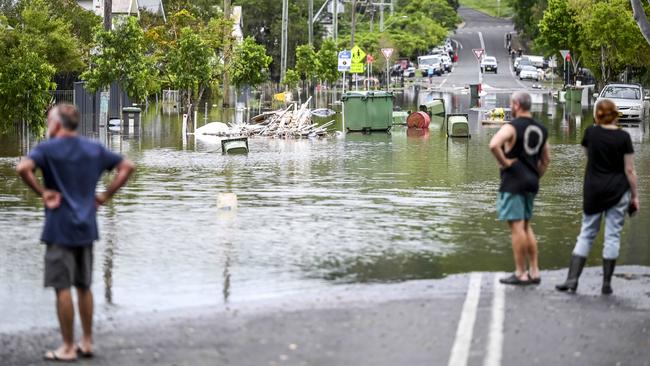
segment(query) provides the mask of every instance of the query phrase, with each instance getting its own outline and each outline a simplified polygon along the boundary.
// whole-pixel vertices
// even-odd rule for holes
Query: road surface
[[[564,279],[565,271],[544,272],[542,286],[522,288],[506,287],[494,282],[503,274],[477,273],[451,276],[441,280],[425,280],[391,284],[339,285],[320,292],[306,292],[276,300],[220,307],[187,309],[107,320],[98,323],[96,359],[80,363],[96,366],[103,365],[323,365],[392,366],[447,365],[462,366],[533,365],[650,366],[650,269],[646,267],[620,267],[613,283],[615,294],[609,297],[598,294],[602,273],[600,268],[586,268],[576,295],[555,292],[552,285]],[[26,332],[0,335],[0,362],[3,366],[41,364],[42,351],[56,346],[60,340],[55,329],[40,329]]]
[[[459,61],[452,72],[434,79],[433,87],[448,88],[462,88],[470,84],[474,84],[478,82],[479,65],[471,49],[485,48],[486,55],[495,56],[498,62],[498,74],[488,73],[483,74],[483,89],[488,91],[523,89],[531,89],[533,84],[539,84],[533,81],[520,81],[512,69],[509,55],[505,46],[505,40],[506,34],[514,30],[511,20],[491,17],[483,13],[467,8],[460,8],[459,13],[464,21],[464,26],[456,31],[452,38],[458,45]]]

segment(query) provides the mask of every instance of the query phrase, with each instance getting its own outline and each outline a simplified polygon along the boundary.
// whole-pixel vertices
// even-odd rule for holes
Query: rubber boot
[[[615,269],[616,261],[615,259],[603,259],[603,277],[602,294],[608,295],[613,293],[611,285],[611,279],[613,275]]]
[[[555,286],[558,291],[571,291],[576,292],[578,285],[578,280],[581,274],[586,262],[586,257],[577,256],[572,254],[569,269],[567,279],[564,284],[560,284]]]

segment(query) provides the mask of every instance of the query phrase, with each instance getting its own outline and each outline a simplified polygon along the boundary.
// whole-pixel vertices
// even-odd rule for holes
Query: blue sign
[[[352,55],[351,51],[345,50],[344,51],[340,51],[338,54],[338,71],[341,72],[349,72],[350,70],[351,65],[352,61]]]

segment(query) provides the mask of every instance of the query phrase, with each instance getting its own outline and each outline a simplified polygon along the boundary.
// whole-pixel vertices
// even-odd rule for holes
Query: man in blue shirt
[[[76,131],[79,123],[79,113],[73,105],[60,104],[47,111],[47,132],[50,139],[39,144],[17,165],[17,172],[28,186],[43,199],[45,210],[45,224],[40,240],[47,245],[45,256],[45,286],[56,289],[57,311],[63,342],[61,348],[45,353],[45,359],[57,361],[74,361],[79,356],[92,357],[92,333],[93,301],[91,286],[93,257],[92,252],[93,244],[98,238],[96,215],[97,208],[106,203],[127,181],[134,170],[134,164],[109,150],[102,145],[79,136]],[[71,292],[73,285],[77,289],[79,313],[81,319],[83,334],[81,342],[75,346],[73,337],[74,311]],[[96,186],[102,174],[113,169],[117,170],[117,175],[104,193],[95,194]],[[42,171],[44,185],[40,183],[35,174],[36,168]]]

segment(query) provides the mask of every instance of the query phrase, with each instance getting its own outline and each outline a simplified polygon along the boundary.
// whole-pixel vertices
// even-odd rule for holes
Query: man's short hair
[[[80,118],[79,113],[76,107],[70,104],[63,103],[57,105],[55,107],[63,127],[68,130],[73,131],[77,130],[79,123]]]
[[[532,106],[532,100],[530,94],[526,92],[522,91],[518,91],[514,93],[513,94],[511,98],[512,101],[517,103],[522,110],[526,111],[530,111]]]

